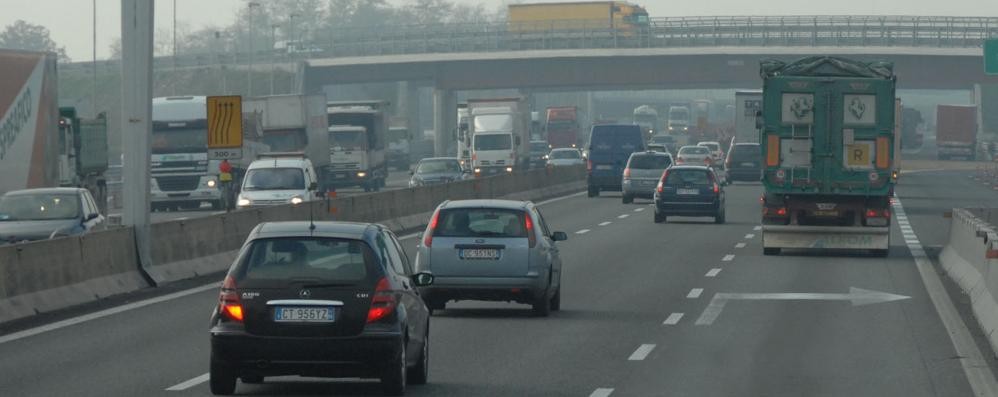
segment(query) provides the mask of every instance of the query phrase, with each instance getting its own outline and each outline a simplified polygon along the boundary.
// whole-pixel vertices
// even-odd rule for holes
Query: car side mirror
[[[425,272],[421,272],[412,276],[411,278],[416,287],[423,287],[428,286],[433,284],[434,278],[433,273]]]
[[[92,213],[88,215],[87,215],[85,219],[85,221],[90,221],[96,219],[101,215],[97,213]]]
[[[569,238],[565,232],[557,231],[552,233],[551,239],[557,242],[558,241],[565,241]]]
[[[311,182],[308,188],[309,191],[317,191],[318,189],[318,183],[316,182]]]

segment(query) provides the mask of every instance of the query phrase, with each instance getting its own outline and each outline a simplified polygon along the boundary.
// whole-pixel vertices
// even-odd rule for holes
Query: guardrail
[[[838,46],[968,48],[980,47],[985,39],[998,37],[998,17],[849,16],[706,16],[651,18],[647,27],[609,27],[605,21],[574,20],[524,24],[510,24],[504,21],[468,24],[441,24],[330,29],[304,46],[310,50],[293,53],[274,51],[186,54],[175,57],[157,57],[154,62],[155,69],[202,67],[217,65],[244,65],[252,63],[292,63],[307,59],[359,56],[570,49],[704,47],[724,46],[804,47]],[[90,69],[90,62],[64,64],[64,70]],[[98,68],[117,68],[118,61],[100,61]]]
[[[998,209],[953,209],[952,216],[950,239],[940,255],[939,261],[948,274],[970,298],[974,315],[989,341],[995,355],[998,356],[998,304],[996,297],[998,293],[998,233],[993,222],[998,222]]]

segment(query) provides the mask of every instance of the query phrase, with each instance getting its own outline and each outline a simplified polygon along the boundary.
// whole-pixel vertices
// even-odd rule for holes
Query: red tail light
[[[669,174],[669,170],[667,168],[663,173],[663,174],[656,188],[657,192],[662,193],[664,190],[664,186],[667,180]]]
[[[592,169],[592,160],[587,160],[586,167],[587,171],[591,171]]]
[[[435,211],[425,232],[423,238],[423,245],[426,247],[432,247],[432,239],[439,220],[439,209]]]
[[[367,317],[367,323],[372,323],[383,319],[393,312],[397,304],[396,298],[392,292],[389,281],[383,276],[377,283],[372,299],[370,308]]]
[[[713,185],[713,190],[714,194],[719,194],[720,190],[720,189],[719,185],[715,182]]]
[[[888,209],[879,210],[873,209],[868,209],[864,215],[868,218],[875,218],[879,217],[886,218],[890,218],[890,210]]]
[[[780,207],[776,212],[777,216],[787,216],[788,212],[786,208],[784,207]]]
[[[240,299],[236,290],[236,284],[234,280],[231,276],[226,276],[221,289],[219,297],[219,307],[220,313],[226,318],[233,321],[243,322],[244,318],[243,308],[242,308]]]
[[[705,158],[704,159],[704,164],[706,165],[710,165],[712,161],[712,160],[709,156]]]
[[[533,226],[533,222],[529,214],[524,214],[525,223],[525,227],[527,232],[529,245],[530,248],[534,248],[536,244],[536,237]]]
[[[679,165],[686,163],[684,162],[686,161],[682,158],[680,157],[676,159],[676,164]]]
[[[631,172],[630,168],[625,168],[623,172],[623,178],[627,179],[630,178],[631,174]]]

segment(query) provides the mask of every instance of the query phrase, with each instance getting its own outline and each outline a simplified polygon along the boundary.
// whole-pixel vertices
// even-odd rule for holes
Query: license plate
[[[839,216],[839,212],[836,210],[817,210],[813,212],[815,216],[824,217],[835,217]]]
[[[344,178],[347,176],[344,174],[335,174],[335,178],[340,179]]]
[[[274,320],[277,322],[307,322],[326,323],[335,321],[335,309],[331,307],[277,307],[274,313]]]
[[[652,186],[657,185],[657,181],[644,181],[643,180],[642,185],[647,186]]]
[[[612,170],[614,166],[610,165],[597,165],[596,168],[598,170]]]
[[[499,255],[498,249],[462,249],[461,252],[461,257],[464,259],[491,259],[493,260],[498,259]]]
[[[745,162],[741,163],[741,166],[748,167],[755,167],[756,165],[755,163],[751,162]]]
[[[677,189],[677,194],[680,195],[696,195],[700,194],[699,189],[688,189],[681,188]]]

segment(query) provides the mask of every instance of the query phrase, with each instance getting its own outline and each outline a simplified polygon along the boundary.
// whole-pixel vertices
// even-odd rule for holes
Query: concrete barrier
[[[998,302],[994,299],[998,294],[998,233],[993,225],[983,220],[991,218],[993,212],[998,215],[998,209],[953,209],[949,241],[940,255],[940,263],[949,275],[963,290],[970,297],[974,314],[978,322],[988,339],[994,354],[998,358]]]

